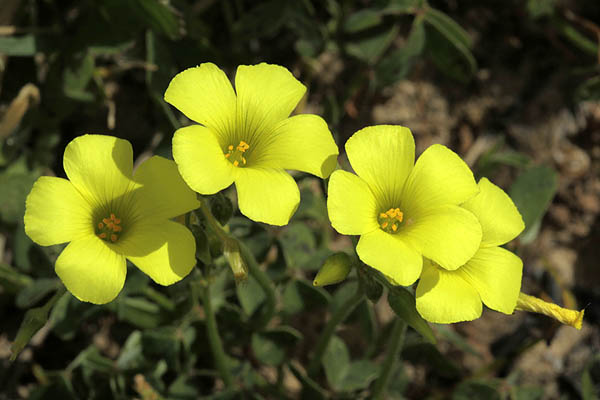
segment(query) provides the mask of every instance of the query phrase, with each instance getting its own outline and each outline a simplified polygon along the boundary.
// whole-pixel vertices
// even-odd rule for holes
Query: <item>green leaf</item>
[[[204,230],[200,226],[196,225],[192,225],[189,227],[192,232],[194,236],[196,244],[196,252],[195,257],[199,260],[205,265],[209,265],[212,261],[212,257],[210,253],[209,243],[208,238]]]
[[[66,290],[62,286],[54,295],[53,297],[46,302],[43,306],[30,309],[26,312],[23,321],[20,326],[15,339],[11,347],[11,353],[10,360],[14,361],[19,354],[29,342],[35,333],[36,333],[45,325],[48,320],[49,312],[63,295],[65,294]]]
[[[575,92],[575,98],[580,101],[588,100],[595,101],[600,100],[600,75],[597,75],[586,80],[581,84],[577,88]]]
[[[376,69],[376,77],[378,87],[384,87],[394,83],[406,77],[410,71],[415,61],[421,54],[425,47],[426,34],[422,16],[419,16],[414,19],[411,30],[403,47],[396,49],[385,56],[379,63]]]
[[[284,254],[287,266],[294,268],[303,268],[303,266],[309,263],[316,250],[316,241],[313,232],[304,223],[292,222],[279,238]]]
[[[531,17],[535,19],[545,16],[549,16],[553,14],[556,3],[556,0],[527,0],[527,10]]]
[[[252,275],[249,275],[247,280],[237,285],[236,288],[238,299],[242,308],[247,316],[252,316],[262,303],[265,301],[266,297],[260,285]]]
[[[176,39],[180,34],[180,21],[176,16],[173,9],[166,5],[167,3],[157,0],[129,0],[128,4],[137,17],[141,19],[148,26],[157,32],[165,35],[172,39]]]
[[[118,358],[116,361],[117,368],[121,370],[132,370],[141,368],[144,363],[145,358],[144,358],[142,346],[142,332],[138,330],[134,330],[126,340],[121,350]]]
[[[362,9],[348,16],[344,23],[344,31],[348,33],[353,33],[368,29],[378,25],[382,22],[382,16],[380,10],[370,9]]]
[[[421,343],[405,344],[402,350],[402,357],[407,360],[425,365],[431,368],[440,376],[449,379],[458,379],[461,375],[461,368],[452,361],[441,354],[437,347],[430,343],[420,342]]]
[[[416,303],[414,295],[402,287],[398,286],[390,290],[388,294],[388,303],[397,316],[401,318],[410,326],[418,332],[428,341],[434,344],[436,343],[436,339],[429,325],[421,316],[416,309]]]
[[[511,186],[509,190],[509,194],[522,216],[525,224],[525,229],[521,235],[524,236],[539,222],[550,204],[556,192],[558,185],[558,175],[556,171],[550,167],[544,166],[538,166],[529,169],[520,174]]]
[[[15,300],[15,304],[20,308],[29,308],[38,302],[50,293],[56,291],[62,285],[58,279],[54,278],[43,278],[36,280],[30,285],[20,291]]]
[[[315,287],[305,280],[294,280],[289,282],[283,293],[283,309],[286,314],[291,315],[303,311],[309,311],[314,308],[327,306],[331,300],[331,297],[327,291],[319,287]]]
[[[25,200],[38,176],[37,172],[28,170],[25,163],[25,159],[21,158],[0,174],[0,217],[4,222],[15,223],[21,221],[25,212]]]
[[[345,48],[347,53],[370,65],[375,65],[381,56],[391,44],[396,37],[399,31],[399,27],[397,25],[393,25],[382,31],[363,39],[348,41]]]
[[[18,355],[25,347],[29,342],[35,333],[45,325],[48,319],[48,315],[49,311],[45,306],[30,309],[26,312],[22,323],[18,331],[11,348],[12,353],[11,357],[11,361],[14,361]]]
[[[32,278],[25,274],[22,274],[8,264],[0,263],[0,286],[5,290],[10,293],[15,293],[24,288],[32,284],[33,281]]]
[[[33,56],[36,52],[37,48],[35,35],[30,34],[18,37],[8,37],[0,36],[0,54],[4,54],[10,56]]]
[[[390,0],[383,12],[387,14],[411,14],[416,12],[425,5],[425,0]]]
[[[479,399],[500,400],[501,397],[496,388],[498,384],[492,381],[476,380],[467,380],[460,383],[453,392],[452,400],[464,400]]]
[[[368,360],[363,360],[351,362],[348,350],[344,342],[338,336],[332,336],[327,348],[323,356],[322,364],[328,381],[331,387],[338,391],[353,391],[366,388],[379,374],[379,369],[377,365]]]
[[[165,326],[150,330],[143,330],[141,338],[143,353],[147,358],[157,360],[164,359],[171,370],[178,370],[178,358],[181,345],[179,338],[179,332],[175,327],[169,326]]]
[[[115,310],[119,319],[126,321],[140,328],[153,328],[159,326],[163,319],[160,313],[160,307],[154,303],[141,298],[131,297],[120,297],[115,301],[110,303],[106,306]]]
[[[84,54],[80,54],[75,58],[71,62],[63,72],[63,89],[66,96],[76,100],[85,101],[90,101],[94,99],[94,94],[86,90],[86,88],[92,79],[95,67],[95,59],[91,52],[88,52]]]
[[[428,7],[424,15],[426,21],[434,27],[447,38],[450,42],[456,46],[461,46],[468,49],[472,47],[472,42],[467,32],[458,24],[448,16],[440,11],[430,7]]]
[[[427,37],[427,45],[428,53],[432,60],[441,71],[453,78],[466,83],[477,70],[477,64],[473,55],[470,50],[471,46],[471,41],[467,33],[456,23],[450,18],[444,14],[432,8],[427,8],[425,15],[425,21],[428,22]]]
[[[331,387],[337,390],[339,388],[345,377],[350,364],[350,354],[344,341],[337,336],[333,335],[330,340],[328,345],[323,355],[322,362],[326,377]]]
[[[254,354],[259,361],[264,364],[275,366],[279,365],[284,362],[286,354],[285,348],[274,338],[266,334],[260,333],[253,333],[251,341],[252,349]]]
[[[302,384],[302,399],[320,400],[324,400],[327,398],[326,391],[316,382],[309,377],[298,368],[294,362],[288,364],[291,371],[295,376]]]

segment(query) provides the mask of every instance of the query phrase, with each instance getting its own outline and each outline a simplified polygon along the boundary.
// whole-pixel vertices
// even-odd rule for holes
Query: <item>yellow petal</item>
[[[227,137],[235,127],[236,97],[230,82],[225,73],[212,63],[204,63],[199,66],[187,69],[175,76],[170,83],[164,95],[165,101],[176,107],[190,119],[208,127],[221,137]]]
[[[405,215],[406,219],[396,236],[400,237],[428,258],[434,261],[447,270],[454,270],[465,264],[475,253],[479,248],[482,234],[481,227],[476,217],[470,212],[458,206],[449,205],[431,209],[421,214],[414,215],[407,212]]]
[[[402,190],[410,171],[413,167],[415,146],[412,134],[408,128],[400,126],[381,125],[379,126],[371,126],[358,131],[347,141],[345,147],[348,158],[354,170],[370,187],[378,201],[380,208],[386,210],[392,207],[400,207]]]
[[[415,282],[421,273],[422,267],[422,256],[414,249],[401,240],[397,235],[390,234],[378,229],[375,231],[362,235],[356,248],[358,256],[364,263],[381,272],[389,278],[396,284],[405,286],[410,285]]]
[[[376,217],[377,213],[377,207],[375,198],[367,184],[359,177],[351,173],[341,170],[336,170],[331,176],[328,185],[328,191],[327,206],[329,218],[333,227],[340,233],[347,235],[361,235],[365,233],[371,232],[379,228]]]
[[[154,156],[142,163],[136,171],[134,175],[134,180],[141,185],[135,192],[137,205],[136,206],[138,213],[144,216],[155,219],[169,219],[186,213],[199,207],[200,203],[197,199],[197,195],[186,185],[178,171],[175,162],[158,156]]]
[[[70,292],[79,300],[99,304],[104,304],[113,300],[120,292],[124,284],[126,273],[126,264],[125,257],[112,250],[105,242],[94,236],[88,236],[73,241],[65,248],[56,261],[56,273]]]
[[[301,114],[284,119],[274,129],[272,139],[266,143],[265,149],[260,153],[261,157],[255,161],[261,165],[292,170],[297,170],[313,174],[321,178],[327,178],[335,168],[337,162],[338,148],[326,123],[321,117],[310,114]]]
[[[275,127],[278,123],[289,116],[305,93],[306,89],[287,69],[281,66],[263,63],[251,66],[243,65],[238,67],[235,78],[235,86],[237,94],[237,117],[236,124],[240,139],[259,149],[263,140],[267,140]]]
[[[416,162],[407,180],[402,197],[404,206],[407,214],[415,214],[442,205],[459,205],[478,193],[478,188],[470,169],[459,156],[444,146],[436,144],[426,149]]]
[[[425,262],[422,274],[417,287],[416,294],[416,306],[418,311],[424,319],[434,323],[451,323],[474,320],[480,317],[482,312],[482,304],[478,292],[455,271],[448,271],[433,265],[429,262]]]
[[[214,194],[226,188],[232,184],[234,177],[234,167],[225,157],[223,151],[214,135],[210,129],[197,125],[191,125],[177,130],[173,138],[173,156],[183,179],[193,190],[202,194]]]
[[[509,251],[499,247],[493,247],[489,248],[482,248],[463,266],[456,271],[466,281],[477,290],[484,304],[491,309],[502,312],[506,314],[512,314],[517,303],[517,299],[520,291],[523,265],[521,259]]]
[[[479,184],[480,192],[474,197],[466,202],[462,206],[476,215],[480,222],[483,231],[482,242],[482,247],[497,246],[506,243],[513,239],[521,233],[525,226],[522,218],[519,212],[509,196],[501,189],[485,178],[481,178]]]
[[[36,181],[26,201],[26,209],[24,219],[26,233],[33,241],[41,245],[46,246],[67,242],[93,233],[92,210],[90,204],[86,201],[69,181],[61,178],[43,176]]]
[[[263,168],[239,168],[236,176],[235,183],[238,195],[238,203],[241,213],[252,220],[269,224],[282,226],[287,224],[297,208],[300,200],[300,194],[297,184],[289,174],[282,170]]]
[[[163,285],[170,285],[184,278],[192,269],[196,263],[195,256],[195,241],[193,235],[184,225],[171,221],[166,221],[159,223],[143,223],[136,226],[134,234],[124,238],[123,243],[119,243],[119,248],[128,259],[157,283]]]
[[[64,154],[63,165],[68,178],[86,200],[95,208],[108,206],[115,200],[121,199],[131,190],[133,182],[131,181],[133,162],[133,154],[131,145],[128,141],[111,136],[99,135],[83,135],[72,140],[67,146]]]

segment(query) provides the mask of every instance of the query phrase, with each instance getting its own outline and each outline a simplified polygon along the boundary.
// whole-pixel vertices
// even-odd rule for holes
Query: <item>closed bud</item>
[[[563,308],[553,303],[550,303],[536,297],[521,293],[520,292],[517,302],[516,310],[538,313],[551,317],[563,324],[568,325],[577,329],[581,329],[584,314],[584,310],[579,311]]]
[[[351,269],[351,258],[346,253],[338,252],[328,257],[319,271],[313,282],[313,286],[322,286],[334,284],[343,281],[349,273]]]
[[[229,264],[232,270],[236,283],[242,282],[246,280],[248,276],[248,268],[243,258],[237,241],[233,240],[228,240],[224,242],[223,253]]]
[[[368,266],[362,263],[358,270],[358,275],[360,284],[364,291],[367,298],[374,303],[378,301],[381,296],[383,292],[383,287],[371,274]]]

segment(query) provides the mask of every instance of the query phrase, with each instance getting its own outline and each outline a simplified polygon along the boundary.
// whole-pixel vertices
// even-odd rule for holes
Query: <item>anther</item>
[[[227,152],[224,157],[229,160],[235,167],[241,166],[245,166],[247,163],[246,157],[245,159],[244,154],[250,147],[249,144],[242,140],[239,144],[235,147],[231,144],[227,146]]]

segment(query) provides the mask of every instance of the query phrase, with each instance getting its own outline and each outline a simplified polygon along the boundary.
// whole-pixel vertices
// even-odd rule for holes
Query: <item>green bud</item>
[[[229,264],[233,273],[237,284],[246,280],[248,276],[248,268],[245,261],[242,256],[239,245],[236,240],[226,240],[223,245],[223,253]]]
[[[313,286],[322,286],[334,284],[343,281],[349,273],[351,269],[351,258],[346,253],[338,252],[328,257],[319,271],[313,282]]]
[[[360,284],[364,291],[366,296],[369,300],[373,302],[377,302],[381,296],[383,292],[383,288],[381,284],[373,277],[368,269],[369,267],[363,264],[358,268],[358,275]]]

